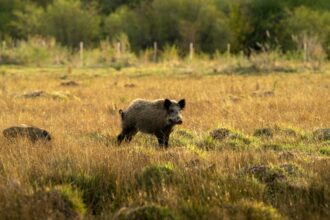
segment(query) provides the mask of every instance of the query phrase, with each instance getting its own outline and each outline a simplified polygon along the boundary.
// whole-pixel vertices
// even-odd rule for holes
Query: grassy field
[[[317,137],[314,132],[318,128],[330,128],[330,72],[325,70],[315,73],[307,69],[284,73],[221,74],[213,67],[205,67],[201,64],[193,66],[168,66],[159,64],[140,67],[125,68],[118,71],[111,68],[46,68],[0,67],[0,130],[16,124],[30,124],[47,129],[54,136],[50,147],[39,144],[33,145],[25,140],[11,142],[0,136],[0,219],[6,219],[113,219],[330,219],[330,142]],[[124,108],[135,98],[155,99],[159,98],[186,99],[186,108],[183,112],[184,123],[176,127],[171,136],[169,150],[159,149],[155,136],[138,134],[131,143],[117,146],[115,142],[116,135],[120,132],[119,109]],[[41,97],[29,98],[24,97],[28,92],[42,90]],[[74,86],[61,84],[71,79],[79,84]]]

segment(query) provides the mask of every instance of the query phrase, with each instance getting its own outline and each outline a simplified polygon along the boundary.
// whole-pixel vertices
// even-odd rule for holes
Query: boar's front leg
[[[165,137],[167,136],[163,134],[156,134],[158,141],[159,145],[166,148],[168,147],[168,141],[169,137]]]
[[[156,133],[156,136],[158,140],[159,145],[164,147],[167,148],[168,146],[169,138],[171,131],[171,129],[164,129],[163,131]]]

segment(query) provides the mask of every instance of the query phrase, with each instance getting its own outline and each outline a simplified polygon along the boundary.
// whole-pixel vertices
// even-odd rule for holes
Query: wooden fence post
[[[6,49],[6,42],[4,41],[2,41],[2,43],[0,51],[0,54],[1,56],[1,52],[4,52]],[[0,55],[0,62],[1,64],[2,59]]]
[[[6,41],[2,41],[2,50],[5,51],[6,49]]]
[[[303,44],[304,58],[304,59],[305,64],[308,60],[308,44],[306,34],[303,39]]]
[[[122,43],[118,42],[116,44],[116,49],[117,59],[121,57],[121,44]]]
[[[84,66],[84,43],[82,42],[80,42],[80,56],[81,66]]]
[[[227,45],[227,56],[230,57],[231,53],[231,45],[229,42]]]
[[[194,55],[194,47],[193,43],[190,43],[189,48],[189,59],[192,60]]]
[[[157,62],[157,55],[158,49],[157,42],[154,42],[154,47],[153,60],[155,62]]]

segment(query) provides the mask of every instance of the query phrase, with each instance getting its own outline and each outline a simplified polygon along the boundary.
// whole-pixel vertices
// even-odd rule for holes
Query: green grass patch
[[[330,146],[324,146],[326,147],[321,147],[319,151],[321,154],[328,156],[330,156]]]

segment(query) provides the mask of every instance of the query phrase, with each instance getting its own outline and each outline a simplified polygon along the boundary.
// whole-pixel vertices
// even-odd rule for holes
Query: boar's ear
[[[183,109],[185,108],[185,99],[183,99],[179,101],[178,104],[182,110]]]
[[[164,104],[165,109],[167,109],[167,111],[172,103],[169,99],[165,99]]]
[[[124,112],[121,108],[119,111],[119,113],[122,119],[124,119]]]

